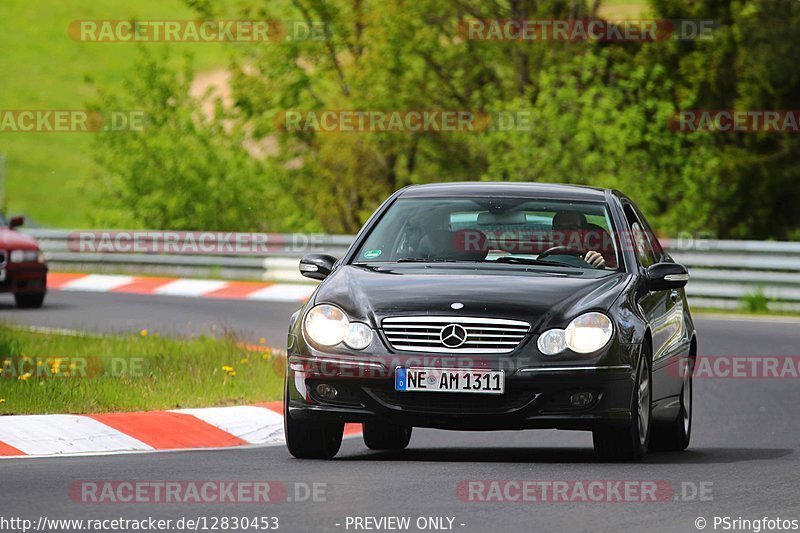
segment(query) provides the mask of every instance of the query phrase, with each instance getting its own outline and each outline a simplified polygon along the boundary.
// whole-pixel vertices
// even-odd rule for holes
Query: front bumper
[[[23,293],[37,293],[46,292],[48,267],[40,263],[14,263],[8,262],[0,267],[0,272],[5,272],[0,274],[0,292]]]
[[[616,349],[626,351],[612,364],[525,364],[506,358],[482,361],[482,368],[502,369],[506,374],[506,391],[501,395],[431,392],[398,392],[394,390],[394,373],[397,367],[404,366],[402,358],[358,357],[291,352],[287,363],[286,400],[289,415],[298,419],[311,419],[323,421],[366,422],[376,421],[409,426],[459,430],[507,430],[545,428],[584,430],[625,426],[631,422],[631,402],[634,389],[637,345],[620,345]],[[332,385],[340,392],[335,400],[325,400],[316,393],[316,386],[321,383]],[[576,392],[591,392],[594,400],[586,406],[573,407],[569,397]],[[475,361],[465,357],[450,357],[441,367],[469,368]]]

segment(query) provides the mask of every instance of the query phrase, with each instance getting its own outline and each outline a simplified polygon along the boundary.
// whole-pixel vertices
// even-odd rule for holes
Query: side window
[[[634,206],[635,212],[647,237],[651,247],[655,254],[656,262],[661,261],[664,255],[663,249],[658,239],[644,216],[638,207]]]
[[[656,255],[642,223],[630,204],[625,204],[624,211],[628,222],[631,228],[631,235],[623,239],[624,243],[633,247],[639,263],[642,267],[647,268],[657,262]]]

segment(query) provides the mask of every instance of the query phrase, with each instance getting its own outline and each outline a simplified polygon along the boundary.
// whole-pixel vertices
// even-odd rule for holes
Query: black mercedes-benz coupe
[[[300,458],[332,458],[339,450],[346,422],[363,423],[363,438],[369,449],[398,450],[408,446],[413,426],[457,430],[513,430],[544,428],[592,431],[595,451],[606,460],[640,459],[650,448],[681,450],[688,447],[692,423],[692,372],[698,344],[684,289],[689,273],[665,252],[636,204],[618,191],[566,185],[479,182],[410,186],[395,193],[376,210],[341,259],[313,253],[300,260],[300,271],[308,278],[323,280],[308,302],[291,318],[285,388],[285,433],[289,453]]]

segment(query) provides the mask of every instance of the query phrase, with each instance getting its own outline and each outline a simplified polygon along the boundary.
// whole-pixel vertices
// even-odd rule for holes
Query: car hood
[[[6,250],[15,249],[21,249],[25,250],[38,249],[38,245],[34,239],[28,236],[7,228],[0,227],[0,249]]]
[[[535,331],[550,327],[563,326],[577,314],[590,310],[607,310],[626,285],[631,276],[625,273],[617,273],[570,270],[571,274],[520,268],[490,267],[401,265],[382,267],[345,265],[336,269],[318,289],[314,299],[314,304],[331,303],[344,309],[352,319],[366,322],[377,328],[383,318],[393,316],[428,315],[470,316],[527,320]],[[450,305],[457,302],[463,304],[463,308],[454,311]]]

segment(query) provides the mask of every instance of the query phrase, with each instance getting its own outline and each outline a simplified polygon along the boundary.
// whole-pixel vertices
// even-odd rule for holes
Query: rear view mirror
[[[689,274],[687,270],[684,266],[674,263],[669,263],[665,262],[651,265],[646,271],[647,285],[649,290],[656,291],[675,289],[681,288],[685,286],[689,279]]]
[[[24,217],[22,216],[14,216],[9,219],[9,229],[13,229],[22,226],[24,223]]]
[[[301,259],[299,266],[300,273],[307,278],[318,280],[323,280],[329,275],[337,259],[327,254],[308,254]]]

